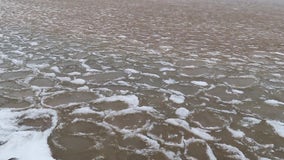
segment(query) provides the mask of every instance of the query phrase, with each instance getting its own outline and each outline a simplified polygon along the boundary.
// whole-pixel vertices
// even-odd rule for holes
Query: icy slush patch
[[[20,160],[38,160],[40,156],[40,160],[54,160],[51,155],[49,147],[47,143],[47,140],[52,131],[55,127],[57,123],[57,115],[55,111],[50,109],[31,109],[22,111],[18,111],[11,109],[2,109],[0,112],[0,142],[4,142],[0,147],[0,156],[1,154],[0,160],[7,160],[11,158],[16,158]],[[51,117],[51,127],[43,131],[33,130],[34,128],[27,126],[19,126],[18,122],[20,117],[25,117],[31,119],[44,118]]]

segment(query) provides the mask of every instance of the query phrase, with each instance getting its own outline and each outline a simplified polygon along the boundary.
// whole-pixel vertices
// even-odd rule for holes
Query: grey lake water
[[[0,0],[0,160],[186,160],[243,160],[247,159],[258,160],[284,160],[284,3],[280,0],[64,0]]]

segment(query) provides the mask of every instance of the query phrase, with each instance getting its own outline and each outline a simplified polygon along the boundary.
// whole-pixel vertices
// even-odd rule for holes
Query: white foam
[[[273,128],[275,132],[275,133],[284,138],[284,123],[279,121],[273,120],[267,120],[266,122],[273,127]]]
[[[18,111],[11,109],[2,109],[0,112],[0,141],[4,143],[0,147],[0,156],[1,154],[0,160],[7,160],[11,158],[16,158],[20,160],[54,160],[51,155],[49,147],[47,143],[47,140],[52,131],[55,127],[57,122],[57,115],[55,111],[50,109],[31,109],[22,111]],[[43,117],[47,117],[51,118],[51,123],[52,123],[50,128],[43,131],[38,131],[35,127],[29,126],[19,125],[18,123],[20,118],[24,118],[34,119]]]
[[[208,83],[203,81],[191,81],[191,83],[198,86],[202,86],[203,87],[208,86]]]
[[[190,114],[191,112],[185,108],[183,107],[178,108],[175,112],[175,113],[178,117],[182,119],[186,119]]]
[[[284,102],[278,101],[279,100],[270,99],[269,100],[265,100],[264,102],[269,105],[274,106],[284,106]]]
[[[235,130],[229,127],[227,127],[227,129],[232,135],[232,137],[237,138],[241,138],[245,136],[245,133],[238,129],[239,130]]]
[[[69,82],[72,82],[70,83],[81,85],[85,84],[87,82],[83,79],[75,79]]]
[[[175,94],[171,95],[169,99],[175,103],[180,104],[184,103],[185,99],[185,97],[181,95],[173,95]]]

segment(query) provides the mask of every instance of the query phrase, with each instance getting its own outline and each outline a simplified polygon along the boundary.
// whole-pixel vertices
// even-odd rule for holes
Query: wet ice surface
[[[212,159],[284,159],[284,114],[284,47],[283,24],[284,18],[283,1],[244,1],[220,0],[212,2],[204,0],[193,1],[156,1],[148,0],[138,1],[114,0],[94,1],[89,0],[77,2],[64,0],[58,1],[0,0],[0,149],[0,160],[15,158],[20,160],[43,159],[73,160],[110,159]]]

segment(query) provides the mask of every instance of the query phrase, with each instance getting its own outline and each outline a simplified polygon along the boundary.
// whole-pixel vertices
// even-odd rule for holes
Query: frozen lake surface
[[[203,160],[230,159],[234,160],[257,159],[261,160],[274,159],[284,159],[284,3],[279,0],[156,0],[83,0],[76,1],[62,0],[0,0],[0,160],[16,159],[21,160],[143,160]]]

